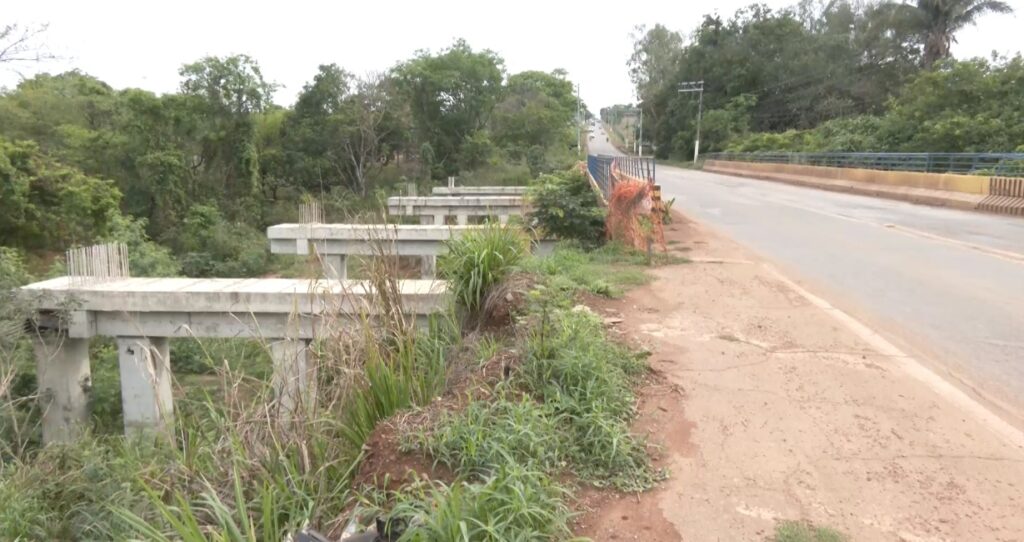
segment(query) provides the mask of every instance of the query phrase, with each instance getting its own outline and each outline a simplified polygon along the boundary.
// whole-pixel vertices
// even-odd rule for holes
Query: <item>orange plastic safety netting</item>
[[[615,178],[608,201],[608,211],[606,221],[606,229],[608,237],[640,250],[647,250],[649,239],[666,250],[661,212],[655,208],[654,184],[645,180],[640,180],[613,172]]]

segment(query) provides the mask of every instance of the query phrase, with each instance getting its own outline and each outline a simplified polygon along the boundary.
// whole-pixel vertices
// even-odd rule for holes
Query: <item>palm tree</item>
[[[895,15],[906,18],[907,22],[918,29],[924,46],[922,63],[925,68],[930,68],[936,61],[950,57],[950,45],[956,41],[955,34],[966,26],[975,24],[978,18],[989,13],[1011,13],[1014,9],[1005,2],[997,0],[917,0],[915,4],[895,3],[889,4]]]

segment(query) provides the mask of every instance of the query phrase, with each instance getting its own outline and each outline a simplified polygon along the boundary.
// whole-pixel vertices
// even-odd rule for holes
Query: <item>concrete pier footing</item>
[[[330,279],[343,280],[347,279],[347,260],[346,255],[340,254],[321,254],[320,257],[322,260],[326,278]]]
[[[170,364],[169,339],[160,337],[153,338],[137,337],[117,337],[117,342],[124,424],[126,435],[146,430],[165,430],[173,426],[172,374]]]
[[[313,405],[316,394],[316,368],[315,361],[310,354],[310,341],[298,339],[285,339],[270,343],[269,347],[274,367],[272,382],[279,409],[286,414],[299,414],[308,411]]]
[[[92,385],[87,339],[70,338],[60,332],[40,332],[36,337],[34,343],[37,366],[37,375],[42,414],[42,429],[44,442],[69,442],[77,438],[87,425],[89,420],[88,401]]]

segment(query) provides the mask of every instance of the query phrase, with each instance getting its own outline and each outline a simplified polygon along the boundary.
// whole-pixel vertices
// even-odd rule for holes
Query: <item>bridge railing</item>
[[[767,152],[731,153],[726,152],[705,154],[705,159],[750,162],[775,163],[851,168],[925,172],[930,173],[955,173],[1002,176],[1024,176],[1024,153],[781,153]]]
[[[649,158],[603,155],[588,155],[587,167],[590,174],[606,199],[609,198],[617,175],[622,175],[647,181],[653,184],[655,180],[655,159]]]

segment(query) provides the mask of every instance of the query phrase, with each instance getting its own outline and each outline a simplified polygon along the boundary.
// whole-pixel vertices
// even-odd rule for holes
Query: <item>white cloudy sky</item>
[[[711,2],[634,0],[624,3],[545,1],[494,2],[454,0],[412,1],[359,0],[355,2],[184,0],[174,2],[83,0],[3,0],[0,23],[50,23],[44,39],[50,50],[64,59],[40,68],[50,72],[76,67],[117,87],[134,86],[165,93],[177,89],[179,65],[207,55],[248,54],[258,59],[267,78],[283,86],[275,101],[288,105],[320,64],[334,62],[356,73],[386,69],[421,48],[440,49],[462,36],[475,48],[489,48],[501,54],[509,71],[564,68],[581,84],[581,94],[593,111],[606,105],[634,100],[625,65],[632,48],[631,34],[635,25],[660,23],[688,34],[707,11],[717,10],[725,16],[753,0],[719,0]],[[985,17],[977,27],[964,31],[954,49],[956,57],[987,56],[992,50],[1012,54],[1024,48],[1024,0],[1010,0],[1018,15]],[[39,68],[19,66],[19,72],[0,70],[0,86],[10,87]],[[788,6],[796,1],[763,0],[771,6]]]

